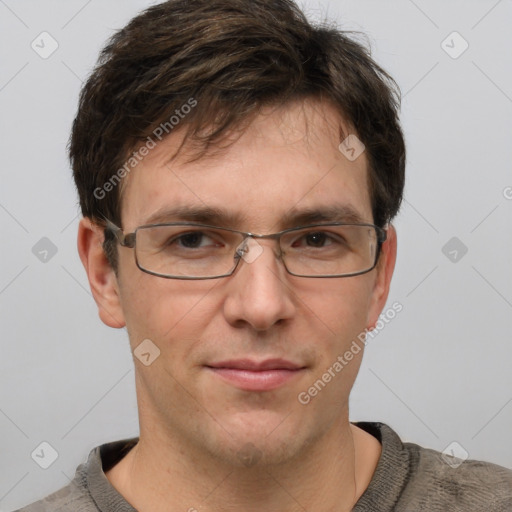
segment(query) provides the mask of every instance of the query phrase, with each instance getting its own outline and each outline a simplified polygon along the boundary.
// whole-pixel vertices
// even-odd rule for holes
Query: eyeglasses
[[[254,239],[275,239],[280,247],[277,255],[290,275],[302,277],[347,277],[367,273],[376,266],[382,243],[386,240],[387,232],[380,227],[370,224],[327,223],[298,227],[266,235],[261,235],[208,225],[184,222],[146,225],[138,227],[132,233],[124,234],[121,228],[108,221],[106,229],[112,232],[121,246],[135,249],[135,261],[140,270],[159,277],[175,279],[214,279],[232,275],[242,259],[249,263],[255,260],[264,249]]]

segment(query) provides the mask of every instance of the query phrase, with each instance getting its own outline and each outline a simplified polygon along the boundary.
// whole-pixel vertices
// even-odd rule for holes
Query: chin
[[[242,439],[237,442],[232,440],[229,446],[223,450],[217,445],[216,455],[225,461],[228,465],[241,468],[262,468],[284,464],[292,460],[301,450],[300,444],[296,440],[274,439],[276,440],[260,439]]]
[[[286,414],[263,414],[256,416],[250,413],[242,415],[228,425],[222,424],[227,428],[221,432],[217,431],[219,437],[211,438],[207,448],[214,457],[218,457],[228,465],[243,468],[275,466],[291,462],[295,458],[301,455],[314,440],[321,436],[321,432],[309,432],[304,422],[296,421],[292,424]]]

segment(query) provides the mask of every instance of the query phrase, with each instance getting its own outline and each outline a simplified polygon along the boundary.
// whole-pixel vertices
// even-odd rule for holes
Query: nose
[[[234,274],[228,278],[226,299],[224,303],[224,314],[227,321],[234,326],[249,325],[257,331],[264,331],[279,323],[292,318],[295,313],[296,307],[286,270],[280,261],[275,251],[276,241],[268,240],[256,240],[250,237],[239,252],[241,260]]]

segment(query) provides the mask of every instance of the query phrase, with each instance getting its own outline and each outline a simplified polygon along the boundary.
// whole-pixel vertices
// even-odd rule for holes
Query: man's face
[[[118,289],[122,314],[127,326],[132,350],[148,338],[160,349],[160,356],[148,367],[135,360],[141,430],[198,453],[210,453],[232,463],[242,462],[249,447],[268,463],[288,460],[348,417],[348,396],[361,363],[362,350],[305,406],[298,400],[350,346],[360,333],[376,321],[386,298],[389,282],[383,278],[380,266],[367,274],[345,278],[306,278],[289,275],[276,255],[276,240],[257,240],[263,251],[252,263],[242,260],[233,276],[218,279],[191,281],[161,278],[143,272],[136,267],[132,249],[119,247]],[[160,144],[130,173],[122,195],[122,221],[125,234],[150,221],[155,213],[178,208],[216,209],[232,220],[227,227],[263,235],[296,226],[292,218],[307,210],[352,208],[365,222],[372,223],[365,154],[351,163],[339,150],[339,118],[329,105],[311,101],[262,112],[239,139],[219,155],[185,164],[186,152],[171,164],[167,161],[183,137],[178,131]],[[237,373],[213,370],[224,362],[242,360],[258,363],[282,359],[297,368],[268,386],[256,379],[254,387],[236,377]],[[190,218],[159,216],[159,222],[191,221]]]

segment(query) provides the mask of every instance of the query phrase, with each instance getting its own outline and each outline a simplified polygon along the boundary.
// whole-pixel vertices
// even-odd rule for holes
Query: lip
[[[306,368],[284,359],[269,359],[261,361],[256,361],[248,359],[241,359],[239,360],[230,360],[206,365],[206,368],[230,384],[243,390],[252,391],[270,391],[284,385],[301,374]]]

